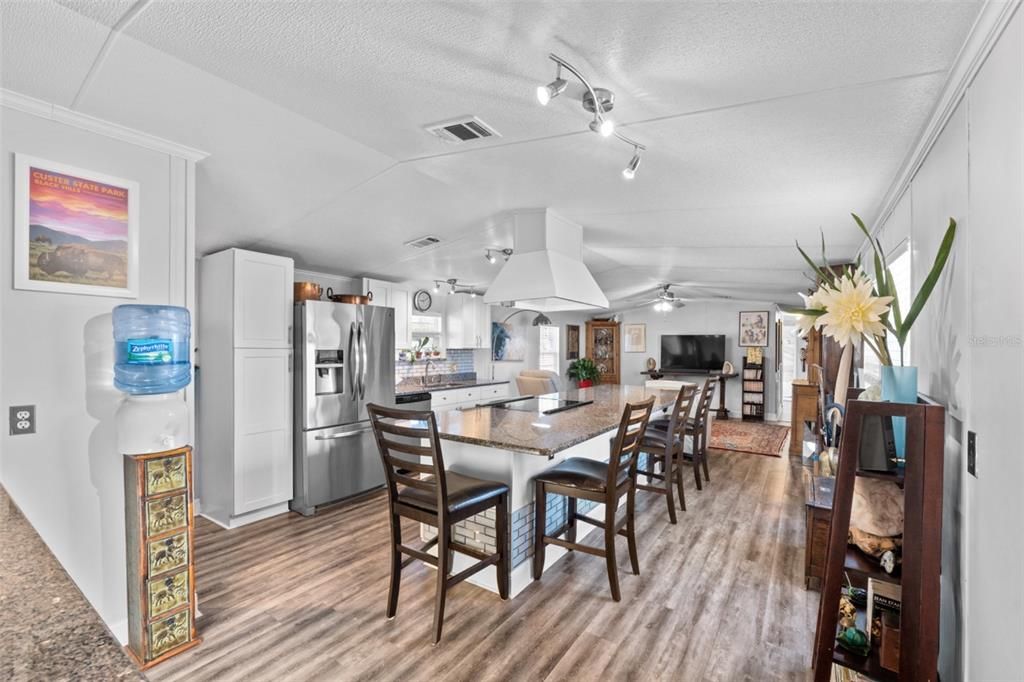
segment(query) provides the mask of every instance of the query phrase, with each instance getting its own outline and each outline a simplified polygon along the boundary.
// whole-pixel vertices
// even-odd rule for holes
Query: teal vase
[[[917,403],[918,373],[918,368],[913,366],[881,366],[882,399],[885,401],[901,403]],[[893,417],[893,430],[897,459],[901,461],[905,460],[906,438],[906,417]]]

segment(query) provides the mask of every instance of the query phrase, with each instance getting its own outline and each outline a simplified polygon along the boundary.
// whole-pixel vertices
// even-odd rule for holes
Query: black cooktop
[[[592,404],[594,400],[576,400],[560,398],[556,394],[546,396],[526,396],[488,403],[484,405],[489,407],[539,413],[540,414],[548,415]]]

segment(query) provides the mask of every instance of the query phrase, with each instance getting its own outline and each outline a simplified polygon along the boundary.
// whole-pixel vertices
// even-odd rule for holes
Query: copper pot
[[[327,289],[327,298],[334,302],[352,304],[367,305],[371,303],[373,299],[373,295],[372,291],[368,292],[367,295],[341,294],[334,295],[332,287]]]
[[[313,282],[294,282],[294,300],[296,303],[307,300],[320,300],[323,290],[321,286]]]

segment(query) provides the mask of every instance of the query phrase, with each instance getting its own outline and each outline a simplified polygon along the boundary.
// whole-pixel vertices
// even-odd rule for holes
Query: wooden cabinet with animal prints
[[[191,483],[191,447],[156,453],[124,456],[124,463],[129,629],[128,651],[143,670],[165,659],[200,643],[195,627],[195,578],[193,560],[193,495]]]
[[[620,366],[621,332],[619,322],[600,320],[586,321],[586,356],[594,361],[600,372],[600,383],[611,384],[621,384]]]

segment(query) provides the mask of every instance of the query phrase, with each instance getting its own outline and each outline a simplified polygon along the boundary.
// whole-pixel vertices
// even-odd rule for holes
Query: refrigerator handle
[[[350,328],[350,336],[348,346],[348,357],[347,361],[349,378],[352,392],[352,401],[355,402],[358,400],[357,376],[359,355],[358,350],[357,327],[355,322],[352,322]],[[352,353],[355,346],[356,352]]]
[[[360,364],[361,368],[360,389],[360,401],[365,399],[366,376],[367,372],[368,358],[366,334],[364,332],[364,323],[360,321],[359,325],[360,337],[361,355]]]

